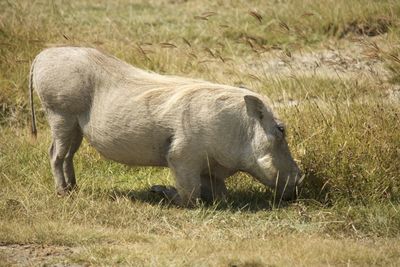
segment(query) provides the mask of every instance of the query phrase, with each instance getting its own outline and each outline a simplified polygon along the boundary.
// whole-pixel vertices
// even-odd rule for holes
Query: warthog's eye
[[[285,134],[285,129],[284,125],[279,125],[278,123],[277,128],[282,134]]]

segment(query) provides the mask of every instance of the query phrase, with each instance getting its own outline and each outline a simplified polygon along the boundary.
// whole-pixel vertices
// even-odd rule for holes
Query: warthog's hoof
[[[56,192],[57,196],[62,197],[68,196],[70,192],[69,190],[63,189],[57,189]]]
[[[72,185],[68,184],[66,187],[62,188],[57,188],[56,190],[57,196],[61,197],[65,197],[70,195],[71,193],[77,189],[77,186],[76,185]]]
[[[201,199],[188,199],[184,200],[180,197],[176,188],[171,186],[155,185],[150,188],[150,192],[159,195],[164,198],[168,200],[169,202],[181,207],[190,208],[196,207],[197,206],[201,203]]]
[[[150,192],[160,195],[165,198],[166,198],[171,201],[178,196],[177,190],[173,187],[169,186],[157,185],[155,185],[150,188]]]

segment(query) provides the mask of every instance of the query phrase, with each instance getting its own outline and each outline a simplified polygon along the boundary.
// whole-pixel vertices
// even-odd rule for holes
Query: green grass
[[[84,1],[0,1],[0,244],[32,244],[73,247],[76,251],[64,260],[69,263],[91,264],[97,266],[121,265],[275,266],[302,265],[400,265],[400,256],[400,101],[392,92],[398,92],[399,75],[400,5],[397,1],[255,1],[250,4],[246,1]],[[85,142],[75,158],[79,189],[69,197],[59,198],[55,194],[47,153],[51,135],[37,97],[35,103],[38,115],[39,136],[35,142],[30,136],[27,80],[30,63],[37,53],[46,47],[57,44],[94,46],[103,49],[136,66],[158,72],[200,78],[232,85],[243,84],[270,97],[282,119],[288,126],[288,143],[306,178],[296,203],[275,203],[271,192],[244,173],[238,174],[228,180],[229,195],[227,203],[187,209],[178,208],[147,192],[151,185],[174,183],[169,169],[149,168],[131,168],[105,160]],[[317,76],[255,74],[247,67],[249,62],[261,62],[269,53],[280,51],[290,60],[292,54],[346,45],[357,40],[366,48],[360,52],[383,62],[390,76],[378,75]],[[0,262],[10,262],[6,255],[0,254]],[[284,105],[289,99],[297,105]]]

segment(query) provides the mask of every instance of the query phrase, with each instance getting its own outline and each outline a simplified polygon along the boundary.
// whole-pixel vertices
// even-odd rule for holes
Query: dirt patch
[[[348,23],[343,27],[339,29],[338,25],[332,24],[334,23],[328,25],[325,31],[334,35],[339,36],[339,38],[343,38],[351,34],[363,36],[377,36],[388,32],[389,28],[392,24],[389,18],[381,17],[383,18],[378,18],[374,20],[364,21],[366,20],[355,20]]]
[[[62,267],[67,266],[72,267],[80,267],[85,265],[76,264],[72,264],[67,262],[67,257],[72,255],[77,249],[63,246],[52,246],[44,245],[28,244],[24,245],[16,244],[12,244],[10,245],[0,245],[0,262],[5,266],[47,266]]]
[[[347,41],[340,44],[332,44],[318,50],[304,49],[291,53],[288,51],[273,51],[250,61],[242,66],[246,70],[250,72],[257,77],[268,76],[287,76],[291,75],[298,76],[319,76],[333,78],[358,78],[363,77],[377,79],[385,82],[389,74],[381,60],[371,55],[371,48],[367,41]]]
[[[241,66],[242,73],[248,73],[251,77],[273,79],[282,79],[302,77],[324,78],[345,80],[350,79],[359,81],[363,80],[382,89],[384,92],[380,101],[386,103],[400,103],[400,86],[390,82],[391,78],[391,74],[382,58],[375,56],[374,47],[385,47],[385,38],[381,37],[370,37],[355,40],[342,40],[335,43],[331,43],[320,49],[302,49],[292,53],[283,50],[279,51],[273,51],[266,53],[259,57],[246,60],[247,62]],[[308,102],[295,99],[281,99],[274,103],[274,107],[286,107],[295,106]],[[361,95],[353,102],[362,103],[376,102],[377,99]],[[313,99],[312,102],[321,102],[321,105],[327,105],[318,99]]]

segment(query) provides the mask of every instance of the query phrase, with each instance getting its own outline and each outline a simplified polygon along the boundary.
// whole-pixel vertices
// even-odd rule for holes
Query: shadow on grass
[[[198,206],[217,210],[246,211],[253,212],[263,210],[284,209],[294,202],[289,202],[278,199],[274,199],[274,192],[266,188],[262,189],[259,187],[252,187],[248,184],[244,182],[244,186],[240,186],[235,185],[228,190],[227,200],[221,202],[215,203],[204,201]],[[97,190],[92,188],[90,192],[102,198],[106,195],[110,200],[115,201],[122,199],[127,199],[133,202],[143,202],[152,205],[157,205],[165,207],[177,207],[160,193],[153,193],[150,188],[137,190],[131,189],[123,189],[116,187],[111,188],[104,188]],[[299,191],[298,199],[303,203],[309,202],[314,204],[318,203],[324,206],[329,206],[331,203],[331,189],[329,185],[329,180],[325,179],[321,176],[309,170]]]
[[[291,203],[278,200],[274,201],[273,193],[269,192],[241,190],[233,190],[228,192],[227,201],[215,203],[205,202],[201,203],[199,207],[204,207],[216,210],[237,210],[254,212],[262,210],[270,210],[276,208],[285,208]],[[128,199],[133,202],[139,201],[148,203],[152,205],[159,205],[169,207],[169,206],[174,207],[174,204],[160,194],[151,192],[150,189],[136,190],[123,190],[116,188],[114,188],[109,191],[109,196],[111,200],[117,200],[120,198]]]

